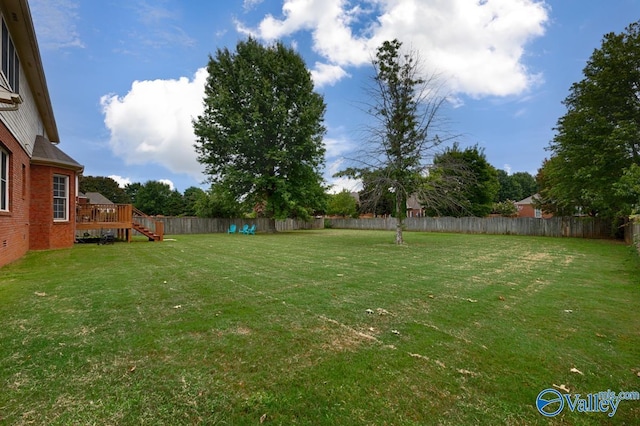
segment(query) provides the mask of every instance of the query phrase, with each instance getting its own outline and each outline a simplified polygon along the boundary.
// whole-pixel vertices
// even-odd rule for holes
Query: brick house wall
[[[546,219],[554,216],[553,215],[544,213],[540,210],[535,208],[533,204],[534,200],[533,199],[539,195],[535,194],[515,203],[518,210],[517,217],[536,218],[542,218]]]
[[[535,218],[536,216],[534,207],[530,204],[522,204],[517,206],[518,208],[518,217],[522,217]]]
[[[9,212],[0,212],[0,266],[14,261],[23,256],[29,249],[29,236],[30,232],[29,217],[29,210],[30,196],[29,189],[30,169],[29,165],[30,161],[29,157],[22,147],[3,123],[0,121],[0,144],[9,154]]]
[[[0,126],[0,146],[7,155],[9,165],[7,175],[8,191],[8,203],[0,213],[0,267],[19,259],[30,250],[51,249],[71,247],[75,240],[75,226],[76,176],[82,173],[83,167],[56,146],[60,141],[32,19],[28,0],[0,0],[0,22],[4,25],[0,38],[0,54],[14,64],[8,68],[0,67]],[[64,221],[54,220],[54,174],[68,177],[67,204],[68,212]]]
[[[76,175],[75,171],[62,168],[33,164],[31,168],[31,187],[30,226],[29,245],[31,250],[38,250],[64,248],[73,246],[75,239],[75,233],[76,211],[75,206],[76,192]],[[68,176],[68,216],[66,221],[54,221],[53,208],[53,179],[54,175]]]

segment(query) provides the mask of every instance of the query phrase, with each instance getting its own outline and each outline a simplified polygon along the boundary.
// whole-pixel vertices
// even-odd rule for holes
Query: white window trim
[[[54,222],[67,222],[69,219],[69,176],[63,175],[54,174],[54,182],[52,182],[52,189],[53,189],[55,178],[63,178],[65,186],[65,191],[64,197],[55,196],[55,192],[53,195],[54,208],[53,212],[54,216]],[[64,218],[55,218],[55,200],[62,198],[65,200],[64,206],[65,206]]]
[[[0,176],[0,190],[2,190],[2,183],[4,182],[5,186],[4,189],[5,201],[6,205],[4,206],[0,205],[0,211],[4,212],[8,212],[10,204],[9,193],[10,180],[9,167],[9,161],[10,155],[8,151],[1,147],[0,148],[0,152],[5,155],[5,160],[4,169],[6,173],[6,176]],[[0,164],[0,174],[2,169]]]
[[[0,49],[2,57],[1,56],[0,67],[5,61],[7,69],[3,66],[1,68],[2,73],[5,82],[12,92],[19,94],[20,62],[15,45],[12,37],[8,30],[8,26],[5,19],[2,19],[2,33],[3,37],[6,30],[6,38],[2,37],[0,41],[1,43]]]

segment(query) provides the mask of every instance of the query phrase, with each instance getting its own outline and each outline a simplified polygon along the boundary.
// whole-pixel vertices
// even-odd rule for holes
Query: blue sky
[[[181,192],[192,185],[207,188],[194,152],[191,119],[201,113],[207,60],[219,47],[232,49],[250,34],[267,43],[277,39],[296,48],[312,72],[318,93],[323,93],[328,110],[325,116],[327,153],[325,177],[338,188],[355,189],[352,182],[335,181],[331,177],[362,144],[362,129],[368,119],[360,110],[371,73],[370,58],[381,41],[396,38],[419,53],[426,71],[437,73],[449,102],[440,115],[462,146],[480,145],[495,168],[535,173],[548,153],[545,148],[553,137],[553,127],[566,110],[561,103],[573,83],[582,79],[582,70],[593,50],[600,47],[604,33],[621,32],[640,15],[640,0],[367,0],[229,0],[207,1],[171,0],[29,0],[63,150],[85,166],[85,175],[112,177],[121,183],[165,180]]]

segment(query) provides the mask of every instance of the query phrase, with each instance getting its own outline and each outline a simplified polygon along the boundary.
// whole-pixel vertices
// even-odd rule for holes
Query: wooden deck
[[[164,227],[162,222],[155,222],[155,230],[150,230],[135,221],[134,213],[141,217],[149,217],[136,209],[130,204],[78,204],[76,208],[76,231],[89,230],[116,230],[118,239],[125,239],[130,243],[133,231],[136,231],[148,237],[150,241],[163,241]]]

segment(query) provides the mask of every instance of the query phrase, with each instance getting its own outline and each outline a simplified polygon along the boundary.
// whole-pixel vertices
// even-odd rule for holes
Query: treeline
[[[132,204],[137,208],[147,214],[152,215],[179,216],[197,216],[197,202],[205,195],[205,191],[196,187],[187,188],[183,193],[171,188],[168,184],[151,180],[144,183],[136,183],[128,184],[123,188],[112,178],[106,177],[82,176],[79,181],[79,189],[81,193],[96,192],[101,194],[115,204]]]
[[[260,206],[249,205],[236,200],[230,192],[221,185],[212,185],[207,191],[194,186],[187,188],[182,194],[177,190],[172,190],[168,184],[151,180],[144,183],[128,183],[123,189],[113,178],[97,176],[81,176],[78,187],[82,193],[97,192],[116,204],[131,204],[148,215],[209,217],[227,218],[260,216]],[[489,178],[485,181],[474,179],[478,187],[471,191],[478,195],[478,188],[484,189],[489,200],[489,211],[494,211],[498,202],[521,200],[536,192],[536,181],[527,171],[510,174],[503,170],[497,170],[485,161],[475,161],[485,156],[477,146],[464,150],[471,153],[468,158],[473,158],[475,163],[483,164],[481,168]],[[318,215],[326,214],[347,217],[356,217],[361,214],[372,213],[379,215],[388,215],[392,213],[393,205],[391,193],[374,203],[374,210],[366,199],[366,189],[359,193],[360,201],[356,200],[349,191],[336,194],[327,194],[323,207],[314,212]],[[449,216],[460,216],[465,211],[461,211]],[[460,196],[468,196],[468,192],[461,192]]]
[[[461,217],[468,216],[483,217],[492,213],[507,216],[517,215],[516,202],[535,194],[538,190],[536,179],[529,172],[519,172],[511,174],[504,170],[497,169],[488,162],[482,148],[477,145],[461,149],[457,143],[435,156],[432,168],[428,172],[413,179],[414,186],[408,203],[411,208],[421,208],[426,216],[438,216]],[[329,196],[327,214],[332,216],[353,217],[369,214],[376,216],[394,215],[395,210],[396,196],[391,189],[382,187],[377,183],[385,178],[385,169],[358,174],[364,188],[355,195],[345,191]],[[349,170],[336,176],[345,177],[353,177]]]
[[[167,184],[162,182],[150,180],[145,183],[134,183],[128,184],[123,188],[113,179],[109,177],[93,176],[82,176],[79,181],[79,189],[81,193],[97,192],[116,204],[133,204],[136,208],[149,215],[213,217],[218,218],[256,217],[260,216],[260,205],[254,205],[236,200],[227,188],[220,184],[212,185],[208,191],[194,186],[188,188],[182,193],[172,188]]]

